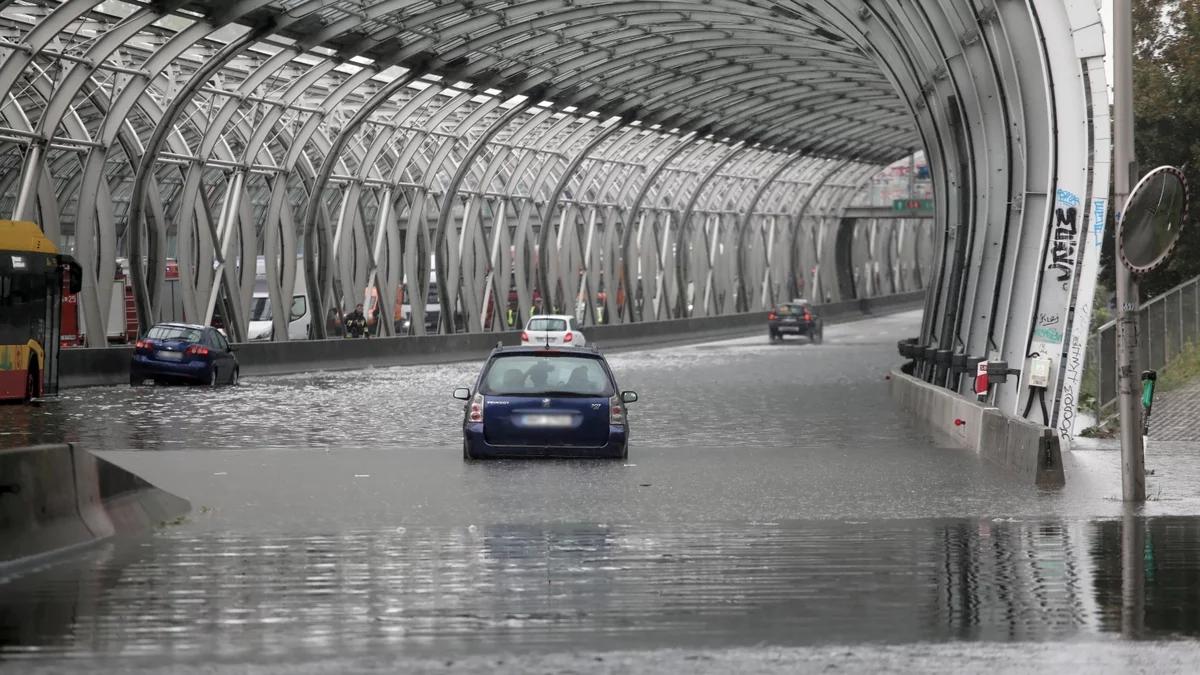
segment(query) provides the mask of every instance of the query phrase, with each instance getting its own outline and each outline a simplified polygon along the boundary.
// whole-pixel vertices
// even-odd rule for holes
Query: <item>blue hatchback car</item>
[[[237,385],[239,377],[239,365],[232,348],[222,334],[213,327],[178,323],[162,323],[151,328],[143,339],[137,341],[130,366],[130,386],[138,386],[148,379],[158,382],[181,382],[212,385],[225,384]]]
[[[561,349],[533,347],[496,347],[484,365],[473,390],[466,387],[455,389],[454,397],[465,401],[463,428],[463,459],[538,457],[565,458],[626,458],[628,454],[629,428],[625,405],[637,401],[637,393],[630,391],[620,392],[606,359],[595,349]]]

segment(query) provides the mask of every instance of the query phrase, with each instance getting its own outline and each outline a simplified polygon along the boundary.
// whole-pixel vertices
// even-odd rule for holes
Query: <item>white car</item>
[[[586,345],[586,340],[583,333],[579,331],[575,317],[566,315],[534,315],[529,320],[521,336],[522,345],[538,345],[576,347],[582,347]]]

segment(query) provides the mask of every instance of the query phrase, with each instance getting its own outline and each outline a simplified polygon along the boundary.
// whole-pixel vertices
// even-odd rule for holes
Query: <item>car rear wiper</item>
[[[550,391],[548,392],[543,392],[534,394],[532,395],[567,397],[600,397],[600,395],[596,395],[571,391]]]

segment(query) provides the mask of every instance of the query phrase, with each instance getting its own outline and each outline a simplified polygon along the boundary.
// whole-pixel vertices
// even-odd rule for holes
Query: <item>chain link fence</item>
[[[1200,276],[1182,284],[1148,301],[1141,306],[1138,319],[1138,336],[1139,364],[1142,369],[1159,370],[1176,357],[1189,345],[1200,341]],[[1116,333],[1116,320],[1101,325],[1089,338],[1088,359],[1083,390],[1094,397],[1096,411],[1102,415],[1115,407],[1117,398]]]

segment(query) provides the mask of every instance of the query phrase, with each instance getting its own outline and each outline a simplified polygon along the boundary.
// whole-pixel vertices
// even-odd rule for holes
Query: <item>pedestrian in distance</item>
[[[352,338],[368,337],[367,325],[367,321],[363,310],[363,306],[360,302],[352,312],[345,317],[346,336]]]

